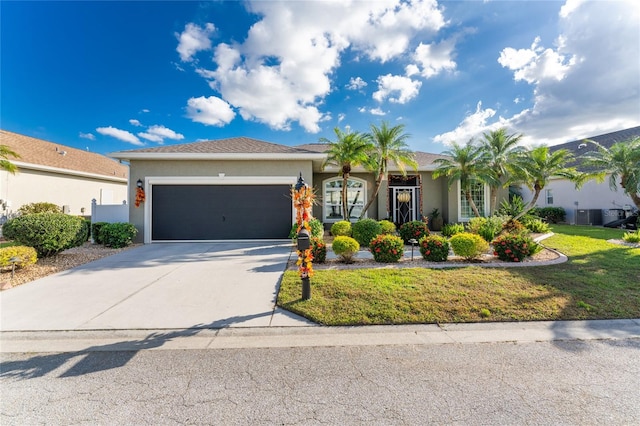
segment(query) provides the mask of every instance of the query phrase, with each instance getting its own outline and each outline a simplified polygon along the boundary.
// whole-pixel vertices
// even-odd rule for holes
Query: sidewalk
[[[199,350],[233,348],[319,347],[338,346],[421,345],[471,344],[512,342],[517,343],[526,343],[546,341],[640,339],[640,319],[622,320],[560,321],[450,324],[439,324],[384,326],[338,327],[312,326],[166,330],[65,331],[37,332],[3,332],[0,338],[0,353],[23,352],[75,352],[159,350]]]

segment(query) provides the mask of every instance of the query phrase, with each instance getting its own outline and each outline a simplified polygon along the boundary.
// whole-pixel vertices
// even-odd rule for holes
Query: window
[[[547,189],[546,192],[546,204],[549,205],[553,205],[553,196],[552,189]]]
[[[489,198],[487,194],[487,187],[479,181],[471,184],[471,190],[472,198],[481,216],[485,216],[488,209],[488,205]],[[459,221],[467,221],[471,218],[476,217],[464,193],[460,188],[460,185],[458,181],[459,195]]]
[[[324,221],[336,221],[343,220],[342,211],[341,193],[342,189],[343,179],[339,177],[324,181],[323,206]],[[349,178],[347,185],[347,199],[349,207],[349,217],[356,220],[360,215],[363,209],[367,199],[366,190],[366,182],[360,179],[354,178]]]

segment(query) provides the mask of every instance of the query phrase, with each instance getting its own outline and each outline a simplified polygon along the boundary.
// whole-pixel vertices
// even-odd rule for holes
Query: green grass
[[[391,269],[319,270],[312,279],[312,299],[301,301],[301,285],[296,271],[285,272],[278,299],[278,305],[321,324],[332,325],[394,324],[499,321],[635,318],[640,317],[640,249],[607,243],[606,239],[621,239],[623,230],[563,225],[553,225],[552,230],[557,234],[543,242],[547,247],[554,248],[569,256],[569,262],[559,265],[513,268],[491,268],[471,267],[456,269],[431,269],[421,268]]]

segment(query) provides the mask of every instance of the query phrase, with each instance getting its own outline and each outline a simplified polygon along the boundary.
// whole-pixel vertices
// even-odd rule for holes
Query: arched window
[[[325,222],[332,222],[343,220],[341,196],[343,181],[342,177],[335,177],[324,181],[323,188],[323,213]],[[366,181],[353,177],[348,179],[347,188],[347,198],[349,209],[349,218],[354,219],[359,218],[367,200],[366,187]]]

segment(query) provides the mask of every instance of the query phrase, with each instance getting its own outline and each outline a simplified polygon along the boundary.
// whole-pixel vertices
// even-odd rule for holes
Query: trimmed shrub
[[[18,213],[21,215],[26,215],[40,213],[62,213],[62,208],[55,204],[47,202],[37,202],[35,203],[25,204],[18,209]]]
[[[371,240],[378,235],[381,234],[381,226],[379,222],[373,219],[362,219],[352,224],[352,236],[361,246],[368,247]]]
[[[396,225],[392,222],[388,220],[380,220],[379,223],[381,227],[381,233],[384,234],[395,234],[396,232]]]
[[[125,247],[131,244],[138,231],[133,224],[121,222],[116,223],[106,223],[100,230],[100,237],[106,247],[117,248]]]
[[[487,251],[489,248],[488,242],[478,235],[467,232],[463,232],[455,235],[450,239],[450,244],[455,254],[469,260],[475,259]]]
[[[503,261],[518,262],[522,261],[525,257],[530,256],[540,251],[542,247],[533,241],[533,239],[527,236],[516,234],[505,234],[495,239],[492,243],[494,250],[494,255]]]
[[[5,239],[10,241],[14,239],[15,235],[14,230],[12,223],[13,223],[12,220],[9,220],[3,224],[2,227],[2,235]]]
[[[531,213],[538,216],[544,220],[549,223],[556,223],[565,221],[566,213],[564,209],[560,207],[545,207],[541,208],[532,209]]]
[[[101,236],[101,231],[102,227],[108,224],[108,222],[97,222],[91,224],[91,236],[95,244],[103,244],[104,242]]]
[[[317,219],[314,218],[309,221],[309,225],[311,228],[311,237],[322,238],[324,234],[324,230],[323,223]],[[294,239],[292,240],[297,240],[297,230],[298,226],[297,223],[293,223],[290,231],[289,238]]]
[[[10,228],[14,241],[22,245],[32,247],[36,250],[38,257],[45,257],[52,256],[68,248],[72,247],[83,226],[84,220],[79,217],[60,213],[34,213],[14,218],[10,220]]]
[[[352,229],[350,221],[338,221],[332,225],[330,229],[331,235],[335,237],[338,236],[351,236]]]
[[[546,233],[550,231],[550,226],[539,218],[534,216],[524,216],[522,219],[522,223],[525,228],[531,232],[536,233]]]
[[[352,263],[355,256],[360,248],[359,243],[354,239],[350,237],[346,236],[338,236],[333,239],[332,248],[333,252],[345,263]]]
[[[429,234],[428,224],[422,221],[412,221],[404,223],[400,226],[399,230],[399,234],[406,244],[409,244],[409,240],[414,239],[418,241],[425,236],[428,236]]]
[[[419,249],[422,256],[425,260],[439,262],[446,261],[449,253],[449,240],[445,237],[436,235],[432,235],[421,238],[419,242]]]
[[[325,242],[320,238],[312,237],[311,240],[311,247],[313,258],[313,262],[322,263],[326,261],[327,250],[327,246]]]
[[[79,218],[82,220],[81,227],[76,235],[76,237],[69,248],[82,246],[84,243],[88,241],[90,233],[90,221],[83,218]]]
[[[404,253],[404,241],[399,237],[394,235],[382,234],[377,236],[370,241],[370,249],[375,261],[377,262],[390,263],[398,262],[402,257]]]
[[[505,221],[501,216],[492,216],[490,217],[475,217],[470,219],[468,226],[468,231],[479,235],[484,238],[487,242],[491,242],[501,231]]]
[[[442,228],[442,235],[446,237],[451,237],[456,234],[461,233],[465,231],[464,225],[462,224],[455,223],[453,224],[445,224]]]
[[[37,261],[37,253],[35,249],[31,247],[21,246],[11,246],[0,248],[0,267],[7,267],[12,266],[11,258],[20,258],[15,264],[15,268],[24,268],[36,263]]]

